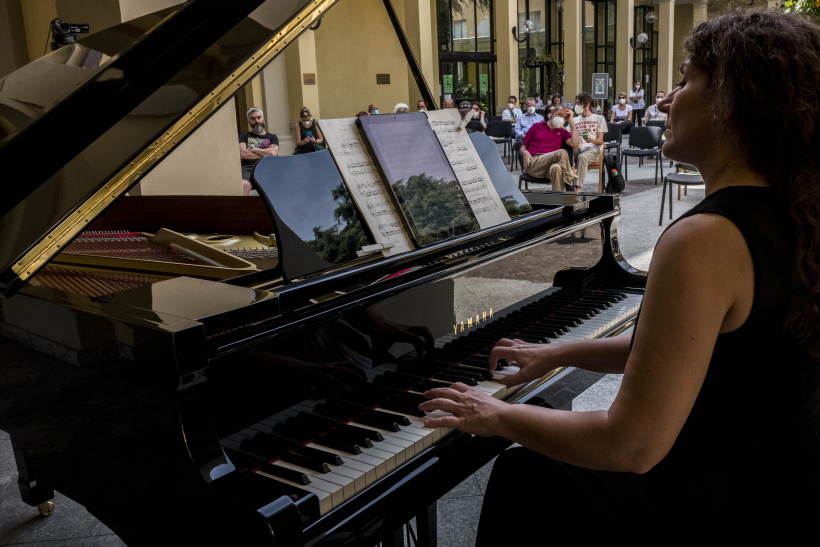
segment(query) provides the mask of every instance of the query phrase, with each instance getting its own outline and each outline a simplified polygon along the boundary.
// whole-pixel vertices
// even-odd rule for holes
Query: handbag
[[[619,193],[623,191],[625,187],[625,181],[619,170],[620,164],[619,166],[618,155],[615,153],[605,155],[604,160],[608,176],[608,180],[605,189],[606,193]]]

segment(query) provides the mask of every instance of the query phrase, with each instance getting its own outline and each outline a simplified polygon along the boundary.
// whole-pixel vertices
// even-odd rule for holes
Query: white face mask
[[[635,87],[636,90],[640,89],[641,85],[640,84],[636,84]]]
[[[619,104],[624,104],[626,103],[626,99],[624,98],[619,98],[619,101],[618,99]]]
[[[656,98],[656,104],[659,104],[663,99],[664,98]]]
[[[574,111],[577,115],[581,115],[583,113],[584,109],[581,105],[576,104],[574,107]]]
[[[530,114],[534,114],[536,109],[535,108],[534,106],[530,106],[527,108],[527,112]]]
[[[550,127],[554,128],[555,129],[563,128],[565,122],[562,116],[554,116],[550,121],[549,123]]]
[[[515,108],[515,104],[513,103],[508,103],[508,105],[507,105],[509,110],[513,110]]]

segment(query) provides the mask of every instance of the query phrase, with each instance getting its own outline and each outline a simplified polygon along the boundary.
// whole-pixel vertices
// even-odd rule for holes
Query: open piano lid
[[[195,0],[103,30],[28,64],[0,80],[0,137],[0,163],[6,172],[22,173],[22,177],[6,182],[0,202],[0,292],[8,294],[18,289],[122,194],[126,192],[261,69],[332,6],[337,0],[233,0]]]

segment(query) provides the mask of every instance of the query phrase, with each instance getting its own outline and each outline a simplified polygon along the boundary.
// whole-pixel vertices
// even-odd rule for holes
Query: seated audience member
[[[279,145],[278,136],[268,132],[265,123],[263,111],[257,107],[250,107],[247,112],[247,118],[251,131],[240,135],[239,140],[243,194],[247,196],[251,189],[252,172],[256,164],[262,157],[278,155]]]
[[[545,178],[549,176],[554,191],[572,191],[576,184],[576,180],[570,168],[568,152],[561,146],[566,145],[572,147],[574,143],[573,133],[564,128],[564,117],[557,115],[548,121],[542,121],[533,125],[528,131],[520,148],[522,166],[528,175],[538,178]],[[567,116],[572,131],[575,125],[570,111],[559,111]]]
[[[543,109],[544,107],[544,103],[540,95],[536,95],[535,99],[535,103],[536,109]]]
[[[361,116],[365,116],[369,115],[369,112],[365,111],[360,111],[354,116],[358,117]]]
[[[502,111],[501,116],[502,121],[506,121],[510,123],[514,124],[518,118],[522,115],[521,109],[517,107],[517,98],[514,96],[508,96],[508,102],[507,107]]]
[[[445,98],[442,103],[442,108],[455,108],[455,104],[453,99],[451,98]]]
[[[378,106],[374,105],[375,104],[370,104],[368,107],[368,113],[371,115],[376,115],[380,114],[380,110],[379,110]]]
[[[403,103],[397,103],[394,107],[393,113],[407,113],[409,112],[409,108],[407,104]]]
[[[319,150],[324,149],[324,140],[323,135],[318,125],[311,115],[310,111],[305,106],[300,112],[300,119],[296,127],[296,148],[294,154],[300,154],[313,152]]]
[[[618,94],[618,103],[610,108],[610,122],[621,125],[623,134],[628,134],[633,125],[632,117],[633,115],[633,107],[627,104],[627,98],[626,93],[622,92]]]
[[[576,166],[579,179],[579,185],[583,185],[589,164],[597,162],[599,158],[600,148],[604,141],[604,135],[607,131],[606,119],[601,115],[592,112],[593,100],[589,93],[581,93],[576,98],[575,113],[579,115],[574,118],[575,129],[578,133],[575,145]]]
[[[646,110],[643,120],[644,126],[650,121],[665,121],[667,117],[667,113],[659,110],[657,105],[665,98],[665,91],[657,91],[656,96],[655,103],[649,106]]]
[[[417,101],[417,103],[416,107],[418,112],[426,112],[427,110],[427,106],[424,100],[421,99]]]
[[[468,121],[466,126],[468,133],[479,132],[484,133],[486,129],[487,125],[485,114],[478,102],[472,102],[470,105],[470,109],[463,118]],[[468,115],[470,119],[467,119]]]
[[[515,125],[516,145],[520,145],[523,141],[524,137],[531,126],[539,122],[543,122],[544,120],[543,116],[535,112],[535,99],[531,97],[528,97],[525,102],[526,112],[516,120]]]

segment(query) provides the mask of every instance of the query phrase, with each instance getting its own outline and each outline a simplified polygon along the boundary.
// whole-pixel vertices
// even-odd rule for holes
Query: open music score
[[[428,121],[440,143],[473,212],[481,228],[494,226],[510,220],[509,215],[492,182],[466,130],[461,129],[461,116],[455,108],[427,112]]]
[[[320,126],[325,136],[330,150],[354,200],[358,205],[377,243],[384,245],[382,255],[387,256],[411,250],[416,247],[405,231],[400,215],[396,209],[379,172],[356,126],[356,118],[321,120]]]

